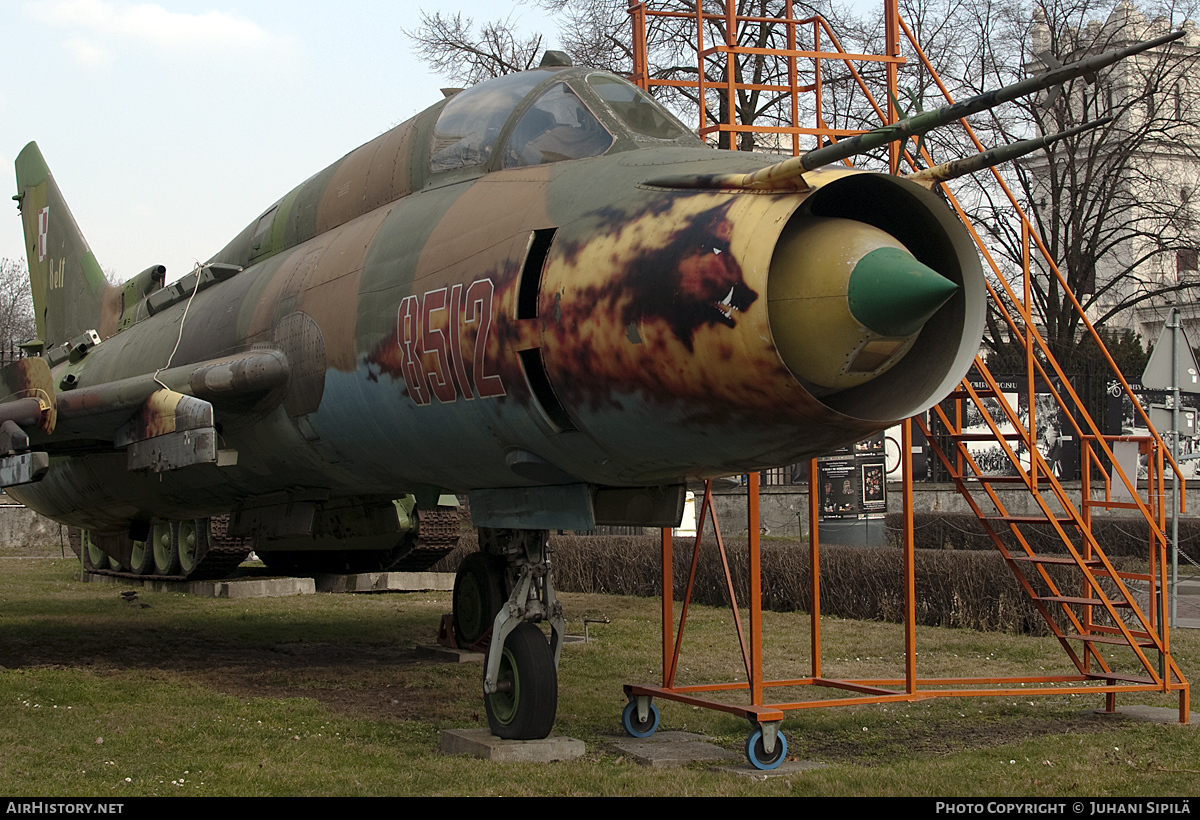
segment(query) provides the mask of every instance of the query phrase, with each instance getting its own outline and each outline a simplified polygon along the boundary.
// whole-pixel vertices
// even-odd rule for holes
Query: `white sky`
[[[338,4],[292,0],[158,0],[152,4],[113,0],[5,0],[0,5],[0,52],[8,69],[0,90],[0,159],[6,169],[0,190],[7,205],[0,216],[0,257],[25,258],[19,216],[9,197],[16,191],[12,162],[27,141],[36,140],[100,264],[125,279],[155,262],[166,264],[172,280],[215,252],[277,198],[342,155],[442,98],[438,88],[449,83],[428,73],[412,55],[401,28],[414,25],[420,3],[367,0]],[[479,20],[512,14],[522,27],[543,27],[538,8],[477,0],[454,0],[428,8],[462,12]]]
[[[152,264],[163,263],[174,280],[214,253],[277,198],[347,152],[439,100],[446,81],[430,74],[413,56],[401,28],[415,26],[419,9],[461,12],[479,22],[510,16],[524,32],[544,31],[548,48],[556,47],[553,26],[536,6],[507,0],[362,0],[338,4],[305,0],[158,0],[152,4],[111,0],[2,0],[0,7],[0,51],[7,69],[0,91],[0,159],[9,170],[0,176],[4,203],[16,189],[11,163],[27,141],[36,140],[101,266],[125,279]],[[0,215],[0,257],[24,259],[20,221],[13,202]]]

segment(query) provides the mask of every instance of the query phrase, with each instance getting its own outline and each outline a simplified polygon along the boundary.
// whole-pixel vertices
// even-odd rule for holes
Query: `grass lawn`
[[[563,594],[570,632],[582,633],[583,616],[607,615],[611,624],[590,626],[594,642],[564,648],[556,732],[583,739],[589,752],[580,760],[544,765],[500,765],[437,752],[440,729],[485,726],[478,664],[429,664],[412,647],[433,641],[439,617],[450,609],[450,593],[331,595],[240,601],[140,590],[132,605],[119,595],[126,587],[80,582],[77,563],[55,555],[0,552],[0,793],[48,796],[221,795],[785,795],[1071,796],[1195,794],[1200,770],[1200,731],[1175,725],[1151,725],[1095,715],[1102,696],[988,697],[791,712],[784,724],[790,757],[826,765],[784,777],[754,779],[713,772],[702,764],[666,772],[638,765],[617,751],[624,683],[659,681],[659,601],[629,597]],[[919,627],[918,671],[930,675],[1015,675],[1070,671],[1056,640]],[[903,674],[902,633],[897,625],[823,619],[825,675],[857,678]],[[693,606],[682,662],[681,683],[734,679],[743,674],[729,611]],[[765,613],[766,664],[769,677],[802,677],[808,669],[808,616],[802,613]],[[661,701],[662,729],[688,729],[739,752],[749,727],[742,719]],[[1177,659],[1190,680],[1200,669],[1200,634],[1180,629],[1172,635]],[[1117,702],[1176,707],[1176,696],[1121,696]]]

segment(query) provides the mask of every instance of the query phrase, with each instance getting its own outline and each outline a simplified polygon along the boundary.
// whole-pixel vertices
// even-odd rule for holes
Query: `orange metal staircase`
[[[975,390],[968,381],[952,398],[953,412],[941,406],[934,411],[953,447],[933,446],[934,452],[1004,559],[1062,645],[1083,680],[1105,681],[1180,693],[1180,721],[1187,721],[1187,683],[1170,653],[1169,631],[1165,616],[1165,541],[1163,523],[1163,468],[1165,449],[1153,435],[1136,439],[1141,449],[1150,456],[1148,497],[1130,502],[1113,501],[1109,478],[1100,499],[1091,499],[1089,473],[1098,463],[1096,444],[1112,458],[1108,437],[1077,427],[1075,433],[1085,444],[1081,493],[1077,500],[1054,475],[1032,436],[1036,421],[1023,422],[1007,402],[987,368],[981,362],[976,364],[989,390]],[[1090,511],[1096,507],[1134,507],[1142,511],[1149,526],[1148,573],[1119,572],[1099,544],[1090,527]],[[1004,451],[1017,476],[989,476],[972,456],[967,444],[984,438],[963,433],[963,405],[969,401],[979,408],[993,441]],[[1033,514],[1012,513],[994,486],[1003,483],[1022,483],[1033,502]],[[1056,551],[1039,553],[1031,543],[1028,530],[1035,527],[1053,536]],[[1067,588],[1048,571],[1053,566],[1076,569],[1073,588]],[[1146,583],[1147,612],[1137,603],[1128,581]],[[1008,429],[1001,429],[984,403],[991,398],[1008,419]],[[1116,646],[1129,649],[1128,657],[1104,657],[1103,648]],[[917,421],[933,442],[937,439],[923,421]],[[1118,687],[1106,693],[1112,709]],[[1121,481],[1126,480],[1116,460],[1112,460]]]
[[[1182,476],[1144,410],[1134,401],[1149,436],[1104,436],[1039,332],[1032,300],[1033,257],[1070,294],[1067,284],[1016,198],[993,168],[994,182],[1021,221],[1024,255],[1021,272],[1010,280],[970,223],[953,192],[943,185],[943,194],[970,231],[989,270],[990,307],[1024,348],[1028,414],[1024,419],[1008,401],[983,359],[976,358],[977,384],[968,379],[929,416],[905,422],[904,460],[906,609],[904,678],[885,680],[833,680],[822,677],[816,493],[809,493],[814,605],[811,675],[788,681],[764,681],[761,666],[761,605],[758,587],[757,475],[750,482],[750,643],[737,620],[747,682],[697,687],[675,685],[675,673],[688,602],[676,632],[672,614],[670,530],[664,531],[663,686],[625,686],[630,698],[662,697],[740,714],[763,724],[780,719],[784,709],[987,694],[1050,694],[1064,691],[1103,693],[1110,712],[1118,693],[1138,691],[1177,692],[1180,722],[1188,722],[1190,689],[1171,653],[1166,604],[1166,488],[1168,471],[1182,484]],[[782,17],[741,16],[731,0],[712,13],[695,6],[697,80],[655,79],[648,66],[647,30],[654,17],[687,17],[684,13],[630,0],[634,39],[634,81],[649,89],[660,85],[687,86],[702,101],[699,133],[759,131],[790,136],[793,155],[800,153],[801,136],[833,141],[857,131],[827,127],[822,96],[823,67],[839,61],[882,121],[896,121],[897,71],[904,63],[902,39],[950,104],[954,101],[891,0],[885,0],[886,55],[845,53],[826,20],[796,17],[787,2]],[[929,679],[917,676],[915,660],[911,424],[921,427],[941,464],[1074,664],[1075,674],[1014,678]],[[1081,444],[1081,489],[1073,493],[1058,479],[1037,446],[1038,420],[1033,398],[1035,378],[1048,385],[1060,417],[1070,419],[1071,433]],[[1134,510],[1148,526],[1147,572],[1119,571],[1091,531],[1092,511],[1099,508]],[[734,121],[736,92],[755,88],[788,95],[793,121],[789,126],[760,127]],[[734,60],[751,53],[781,61],[788,86],[739,82]],[[762,694],[773,686],[828,686],[857,694],[851,697],[768,704]],[[1147,483],[1139,496],[1137,475],[1127,475],[1112,450],[1116,440],[1136,444],[1148,467]],[[739,46],[741,27],[765,23],[780,27],[785,47]],[[1000,448],[1008,475],[988,474],[972,454],[982,442]],[[864,78],[863,64],[884,64],[888,102],[880,106]],[[905,163],[916,169],[913,143],[893,143],[888,162],[893,173]],[[746,689],[752,703],[744,707],[702,698],[703,693]],[[713,124],[704,113],[712,94],[726,95],[729,121]],[[1082,325],[1101,351],[1105,346],[1079,303],[1071,298]],[[798,123],[800,94],[811,94],[806,107],[817,115],[811,126]],[[1113,381],[1133,400],[1130,387],[1105,350]],[[725,41],[705,42],[705,27],[716,21]],[[725,66],[721,82],[706,78],[705,66]],[[1014,508],[1012,487],[1026,492],[1024,509]],[[966,122],[961,125],[978,150],[985,150]],[[707,492],[699,514],[714,515]],[[921,146],[925,168],[937,164]],[[969,417],[982,417],[984,426],[966,424]]]

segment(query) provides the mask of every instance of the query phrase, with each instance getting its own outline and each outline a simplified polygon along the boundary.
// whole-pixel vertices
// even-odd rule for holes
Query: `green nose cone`
[[[924,324],[957,290],[959,286],[918,261],[903,249],[886,247],[874,250],[862,257],[851,272],[848,288],[848,302],[851,313],[862,325],[883,336],[903,337],[916,333]]]

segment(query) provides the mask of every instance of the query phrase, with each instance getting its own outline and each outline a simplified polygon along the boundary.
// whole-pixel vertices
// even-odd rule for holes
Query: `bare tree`
[[[627,2],[619,0],[542,0],[539,4],[556,18],[561,46],[577,64],[591,66],[621,74],[631,72],[633,65],[632,31]]]
[[[36,328],[29,277],[24,261],[0,258],[0,349],[6,353],[12,350],[19,344],[36,336]]]
[[[476,33],[474,21],[458,13],[444,15],[439,11],[431,15],[422,10],[420,23],[415,30],[404,32],[413,42],[413,51],[433,69],[453,81],[471,85],[483,80],[533,68],[540,54],[543,36],[538,34],[523,38],[517,34],[512,19],[484,23]]]
[[[973,119],[972,125],[985,147],[1065,130],[1109,116],[1112,121],[998,170],[1045,244],[1047,255],[1066,280],[1061,283],[1034,247],[1032,295],[1038,325],[1058,357],[1068,365],[1078,352],[1082,322],[1072,303],[1076,299],[1097,327],[1141,329],[1146,309],[1178,298],[1198,285],[1196,251],[1200,246],[1200,174],[1194,170],[1200,145],[1200,38],[1192,26],[1185,38],[1043,94],[1002,106]],[[1163,34],[1182,23],[1192,9],[1148,7],[1144,15],[1125,0],[1047,0],[1035,6],[1007,0],[940,0],[946,23],[913,27],[938,74],[958,98],[1016,81],[1064,63]],[[954,184],[954,192],[1007,274],[1019,273],[1024,249],[1016,211],[993,176],[981,173],[973,180]],[[930,136],[936,162],[975,152],[962,129],[942,129]],[[919,72],[907,74],[928,108],[941,103]],[[1009,338],[993,312],[988,343],[1001,349]]]

